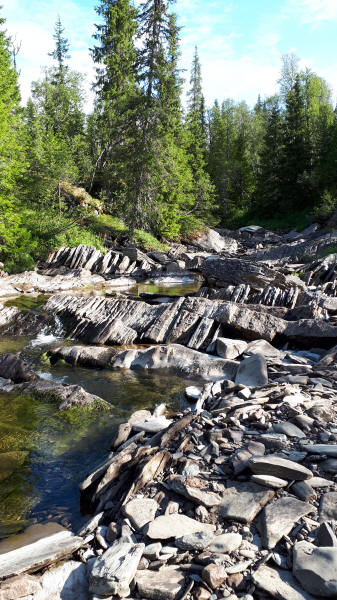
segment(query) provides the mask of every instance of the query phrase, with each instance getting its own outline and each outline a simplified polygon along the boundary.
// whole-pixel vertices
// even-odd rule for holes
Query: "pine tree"
[[[201,63],[199,59],[197,47],[196,46],[192,65],[190,83],[190,88],[188,92],[188,109],[186,119],[186,125],[188,140],[188,150],[193,177],[193,191],[195,199],[195,212],[205,220],[210,219],[212,207],[214,211],[214,189],[206,169],[207,147],[206,121],[205,108],[205,102],[202,90]]]

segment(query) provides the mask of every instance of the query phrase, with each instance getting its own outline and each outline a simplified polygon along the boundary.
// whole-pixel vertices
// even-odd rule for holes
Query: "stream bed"
[[[22,356],[40,376],[58,382],[81,385],[87,391],[103,398],[112,405],[111,411],[93,412],[78,407],[58,412],[56,405],[27,396],[0,392],[0,540],[16,534],[35,524],[55,522],[76,531],[89,516],[81,514],[78,484],[109,452],[114,425],[127,420],[131,413],[139,409],[150,409],[164,401],[172,411],[185,408],[184,387],[198,382],[192,379],[180,378],[168,372],[148,372],[100,370],[92,370],[71,366],[61,362],[51,367],[44,355],[52,344],[70,342],[49,332],[40,332],[34,337],[1,337],[0,342],[0,353],[20,351]],[[139,291],[182,295],[191,291],[191,283],[167,287],[151,285],[147,287],[143,284]],[[46,298],[22,296],[9,302],[27,310],[42,310]]]

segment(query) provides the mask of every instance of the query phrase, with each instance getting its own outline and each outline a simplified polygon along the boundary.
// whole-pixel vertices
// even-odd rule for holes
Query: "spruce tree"
[[[267,123],[263,142],[263,146],[261,154],[260,171],[258,177],[256,194],[255,199],[255,209],[260,212],[262,217],[272,217],[279,213],[282,213],[282,193],[280,175],[280,163],[282,151],[282,118],[279,105],[276,100],[268,114]]]
[[[55,47],[53,51],[47,54],[57,61],[57,70],[55,73],[55,77],[61,81],[63,79],[65,71],[68,69],[66,62],[70,57],[69,52],[69,48],[70,48],[68,39],[63,35],[65,30],[63,26],[61,20],[59,15],[55,24],[53,39],[55,40]]]
[[[215,211],[214,200],[214,188],[206,171],[207,147],[205,104],[202,88],[201,66],[196,46],[192,64],[190,83],[190,88],[188,92],[188,109],[186,119],[186,124],[188,140],[188,150],[193,178],[193,191],[195,199],[195,211],[198,215],[206,220],[211,218],[211,210]]]

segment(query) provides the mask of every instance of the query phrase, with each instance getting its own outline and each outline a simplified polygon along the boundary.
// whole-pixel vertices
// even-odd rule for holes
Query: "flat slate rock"
[[[250,468],[254,474],[259,474],[272,475],[281,479],[294,480],[305,480],[312,477],[312,472],[304,466],[289,460],[272,455],[261,457],[252,457],[249,462]]]
[[[319,522],[328,521],[333,521],[337,522],[337,492],[326,492],[321,496],[319,508]]]
[[[197,487],[193,487],[187,484],[183,478],[178,476],[173,477],[167,482],[170,488],[171,489],[178,494],[182,495],[191,500],[199,505],[202,505],[209,508],[219,505],[221,502],[221,497],[217,494],[211,491],[206,491]]]
[[[262,565],[256,571],[252,573],[252,578],[255,585],[266,592],[272,597],[278,600],[314,600],[313,597],[300,587],[294,578],[290,571],[282,569],[275,569]]]
[[[302,446],[307,452],[315,454],[323,454],[332,457],[337,458],[337,445],[323,444],[303,444]]]
[[[0,555],[0,578],[8,577],[26,572],[34,572],[65,557],[69,556],[83,545],[83,539],[68,531],[61,531],[53,535],[41,539],[35,542],[4,554]]]
[[[229,533],[225,533],[218,536],[215,536],[213,541],[207,546],[207,550],[214,553],[219,554],[230,553],[235,551],[241,546],[242,542],[242,536],[238,533],[231,532]]]
[[[185,578],[183,570],[177,566],[172,565],[170,566],[164,566],[157,571],[145,570],[137,571],[135,579],[139,594],[144,598],[154,600],[176,600],[180,598],[185,586]]]
[[[94,560],[90,566],[89,575],[89,590],[94,594],[102,596],[110,596],[115,594],[121,597],[127,597],[130,593],[130,584],[134,577],[145,546],[144,544],[134,544],[125,538],[121,538],[100,556]]]
[[[179,537],[180,538],[185,535],[203,531],[215,531],[216,527],[213,525],[201,523],[185,515],[176,513],[175,514],[163,515],[158,517],[146,526],[145,529],[146,535],[151,539],[160,540]]]
[[[271,475],[258,475],[254,474],[256,475],[252,475],[251,480],[261,486],[273,489],[280,489],[285,487],[288,485],[288,481]]]
[[[295,544],[293,552],[293,573],[296,578],[304,589],[309,591],[316,596],[320,598],[337,598],[337,548],[327,547],[318,547],[306,541],[300,541]]]
[[[210,545],[216,538],[213,532],[207,531],[202,531],[183,536],[175,539],[175,545],[179,548],[183,550],[190,551],[202,551]]]
[[[154,520],[157,511],[159,507],[158,503],[155,500],[147,498],[135,498],[124,506],[124,512],[125,516],[129,518],[133,526],[138,530],[148,523]]]
[[[292,423],[290,422],[281,422],[279,423],[275,423],[273,426],[274,431],[280,433],[287,435],[287,437],[301,438],[305,438],[306,436],[301,429]]]
[[[268,384],[268,377],[267,364],[265,359],[262,354],[255,354],[245,359],[241,362],[236,375],[235,379],[235,383],[244,385],[248,387],[258,387],[263,386]]]
[[[233,520],[246,523],[250,523],[260,511],[274,496],[274,491],[260,486],[251,482],[233,482],[231,486],[225,490],[222,503],[220,506],[220,513],[223,518],[227,520]]]
[[[283,535],[287,535],[300,518],[315,510],[313,506],[290,496],[284,496],[265,507],[260,516],[259,523],[259,528],[263,546],[268,549],[274,548]]]

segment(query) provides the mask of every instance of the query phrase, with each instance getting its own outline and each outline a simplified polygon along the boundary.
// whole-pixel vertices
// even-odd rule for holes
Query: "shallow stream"
[[[133,411],[143,408],[151,409],[158,403],[164,402],[173,410],[184,407],[184,388],[192,382],[165,372],[157,373],[126,371],[92,370],[71,366],[61,362],[52,367],[44,356],[51,344],[69,342],[50,333],[39,332],[34,338],[4,337],[0,340],[0,353],[21,351],[23,356],[40,376],[62,383],[82,385],[84,389],[105,399],[113,406],[111,411],[94,413],[78,408],[58,412],[56,406],[27,396],[0,392],[0,539],[20,532],[33,524],[53,521],[75,530],[79,528],[87,516],[81,514],[78,484],[109,451],[114,426],[127,419]],[[142,287],[140,291],[181,295],[193,291],[190,283],[167,288],[162,286]],[[41,310],[46,299],[22,296],[9,302],[27,310]]]

